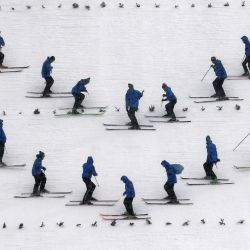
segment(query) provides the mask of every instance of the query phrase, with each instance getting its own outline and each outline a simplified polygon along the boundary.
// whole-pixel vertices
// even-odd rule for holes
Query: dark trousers
[[[0,162],[1,164],[2,160],[4,154],[5,144],[4,142],[0,142]]]
[[[36,176],[34,176],[35,182],[34,189],[33,187],[33,192],[34,194],[38,192],[38,189],[40,185],[40,191],[44,190],[47,178],[46,180],[46,177],[44,173],[41,174]]]
[[[90,200],[92,197],[92,195],[96,187],[96,185],[90,180],[92,179],[87,178],[83,178],[83,182],[85,183],[87,189],[85,193],[83,198],[83,202],[85,202],[90,201]]]
[[[73,108],[75,111],[78,107],[79,109],[79,107],[83,101],[85,97],[85,95],[81,93],[80,93],[76,95],[74,95],[75,101]]]
[[[132,125],[132,127],[139,127],[138,121],[137,120],[135,116],[135,112],[139,109],[131,107],[127,110],[127,112],[128,116],[131,121]]]
[[[222,79],[217,77],[213,82],[213,86],[216,93],[218,97],[225,97],[226,95],[222,86],[224,82],[225,79]]]
[[[133,203],[133,198],[129,198],[127,197],[125,198],[123,203],[126,209],[126,210],[129,214],[130,215],[135,215],[133,210],[132,201]]]
[[[250,69],[250,56],[246,56],[243,62],[242,63],[243,68],[245,73],[249,73]],[[248,68],[247,70],[247,66],[248,64]]]
[[[203,165],[204,169],[206,173],[206,177],[208,177],[212,179],[216,179],[217,177],[213,171],[213,164],[215,163],[211,163],[205,162]]]
[[[174,191],[174,183],[172,183],[166,182],[164,186],[164,188],[167,193],[170,200],[174,200],[177,199],[176,195]]]
[[[52,86],[54,82],[54,79],[50,76],[48,77],[46,77],[45,80],[46,80],[46,84],[45,88],[43,92],[43,95],[49,94],[50,93],[50,89]]]
[[[176,103],[176,101],[171,101],[165,105],[165,108],[167,112],[167,115],[173,118],[177,118],[175,116],[174,110],[173,112],[174,108],[174,107]]]
[[[4,60],[4,55],[0,50],[0,65],[2,65]]]

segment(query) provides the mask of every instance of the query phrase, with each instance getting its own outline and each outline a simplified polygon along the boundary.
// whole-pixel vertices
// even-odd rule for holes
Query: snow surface
[[[233,148],[249,131],[249,81],[225,81],[224,86],[227,95],[244,97],[244,102],[232,102],[214,104],[194,104],[188,95],[213,95],[212,81],[215,75],[211,71],[203,82],[199,81],[210,65],[210,56],[217,56],[222,61],[230,75],[242,74],[241,62],[244,47],[240,39],[241,35],[250,35],[249,3],[242,9],[240,1],[230,2],[230,7],[223,7],[224,1],[212,1],[215,8],[207,9],[208,1],[158,1],[162,6],[158,9],[154,8],[154,1],[142,0],[140,9],[135,7],[135,1],[126,0],[124,9],[117,8],[119,1],[109,1],[104,9],[99,7],[100,1],[79,1],[80,9],[73,9],[71,1],[33,1],[1,0],[0,28],[6,41],[4,52],[6,56],[5,65],[32,65],[21,73],[0,75],[0,111],[5,110],[7,115],[1,116],[8,139],[4,161],[10,164],[27,163],[26,169],[0,169],[0,224],[6,223],[8,228],[0,230],[0,249],[158,249],[180,250],[185,249],[250,249],[249,236],[250,228],[249,217],[250,205],[249,172],[234,169],[233,164],[250,166],[249,151],[250,142],[249,138],[233,153]],[[157,197],[166,196],[163,187],[167,177],[160,163],[164,158],[172,163],[179,163],[185,166],[184,176],[205,176],[202,166],[206,157],[205,137],[209,134],[217,146],[221,161],[215,171],[218,176],[234,181],[236,185],[189,187],[184,180],[179,180],[175,188],[178,198],[191,198],[194,206],[146,206],[140,197]],[[148,113],[148,106],[153,103],[156,107],[155,113],[164,113],[160,103],[162,93],[161,84],[167,81],[179,99],[175,109],[177,115],[185,115],[193,121],[189,124],[155,124],[156,132],[141,131],[105,131],[102,122],[128,122],[124,106],[124,97],[129,81],[139,90],[145,90],[137,116],[141,123],[149,123],[143,115]],[[55,83],[52,89],[58,91],[68,91],[81,78],[92,77],[84,104],[89,105],[110,105],[103,117],[85,117],[55,118],[52,112],[60,107],[71,107],[74,99],[26,99],[26,91],[39,91],[45,87],[40,76],[41,64],[48,55],[54,55],[56,59],[53,72]],[[99,186],[93,196],[105,199],[118,197],[119,201],[115,207],[65,207],[65,203],[73,199],[81,199],[85,191],[85,186],[81,179],[82,164],[89,155],[93,156],[98,174]],[[47,189],[52,190],[73,190],[72,194],[63,199],[13,199],[14,195],[31,191],[34,183],[31,168],[36,154],[40,149],[46,153],[44,164],[47,168]],[[135,221],[135,225],[131,228],[128,221],[118,222],[116,227],[111,227],[109,222],[101,220],[99,212],[120,213],[124,211],[122,194],[125,189],[120,177],[125,174],[134,182],[136,193],[133,209],[139,213],[149,212],[153,225],[148,225],[143,221]],[[32,115],[35,108],[40,108],[41,115]],[[218,223],[224,217],[226,225],[221,227]],[[240,225],[235,222],[246,218],[245,224]],[[184,227],[181,223],[190,220],[190,226]],[[83,8],[87,3],[91,6],[90,12]],[[63,229],[55,224],[64,220]],[[236,103],[242,106],[238,112],[234,108]],[[24,222],[24,229],[19,230],[17,225]],[[205,226],[199,222],[203,217],[206,221]],[[90,225],[95,221],[99,224],[95,228]],[[221,111],[217,111],[216,105],[223,106]],[[185,114],[181,109],[185,107],[189,108]],[[196,8],[190,8],[191,3],[196,3]],[[164,225],[168,221],[173,222],[171,226]],[[115,111],[115,106],[121,108],[120,112]],[[33,5],[29,11],[25,5]],[[77,222],[82,224],[81,228],[76,227]],[[43,220],[45,228],[39,227]],[[58,9],[59,2],[63,8]],[[180,8],[174,9],[176,3]],[[207,108],[202,112],[201,106]]]

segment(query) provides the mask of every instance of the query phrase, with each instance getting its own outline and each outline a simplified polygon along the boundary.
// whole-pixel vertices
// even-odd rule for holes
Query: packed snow
[[[241,1],[231,1],[229,7],[224,7],[225,1],[212,1],[213,8],[208,8],[209,1],[157,1],[161,8],[155,8],[155,1],[138,0],[142,7],[136,9],[136,1],[125,0],[123,9],[118,8],[119,1],[108,1],[105,8],[100,7],[101,1],[79,1],[79,9],[73,9],[71,1],[2,0],[0,15],[0,29],[7,45],[2,49],[6,56],[4,64],[10,66],[31,66],[20,73],[0,74],[0,118],[4,120],[4,129],[8,139],[3,160],[9,164],[27,163],[25,168],[0,168],[0,227],[5,222],[8,228],[0,229],[0,249],[143,249],[204,250],[217,249],[250,249],[248,238],[250,230],[249,212],[250,208],[249,172],[235,169],[233,165],[250,166],[249,152],[250,136],[233,152],[233,148],[250,132],[248,108],[250,104],[249,80],[237,80],[225,81],[223,86],[227,95],[241,97],[245,101],[231,101],[218,103],[196,104],[188,96],[211,96],[214,92],[212,84],[215,75],[211,69],[204,81],[200,81],[210,66],[210,56],[215,56],[221,60],[230,76],[243,74],[241,63],[244,53],[244,46],[240,38],[244,35],[250,36],[249,21],[250,6],[246,0],[246,7],[241,7]],[[209,134],[217,147],[221,162],[214,169],[218,177],[230,179],[235,185],[213,186],[189,186],[179,176],[175,189],[178,198],[190,198],[194,205],[186,206],[150,206],[141,201],[142,197],[166,197],[163,187],[166,180],[165,170],[160,164],[162,160],[182,164],[185,168],[182,176],[204,177],[203,167],[206,157],[206,139]],[[164,82],[170,85],[178,99],[175,111],[177,116],[186,116],[192,123],[172,124],[153,124],[157,131],[106,131],[102,123],[124,123],[129,121],[125,109],[125,95],[128,83],[133,83],[136,89],[144,92],[137,115],[139,123],[150,124],[149,120],[143,115],[150,114],[148,108],[152,103],[156,108],[154,114],[164,114],[164,105],[161,106],[162,90],[160,85]],[[72,107],[74,98],[56,99],[26,99],[27,91],[43,91],[44,83],[40,73],[42,64],[46,57],[52,55],[56,57],[52,74],[55,80],[52,91],[69,91],[82,78],[91,77],[84,105],[93,106],[109,106],[104,116],[92,117],[55,117],[53,111],[64,113],[57,108]],[[82,165],[89,155],[93,156],[100,186],[95,189],[94,196],[101,199],[120,199],[114,207],[93,207],[89,206],[65,207],[69,200],[82,199],[86,187],[81,179]],[[58,191],[72,190],[72,194],[60,199],[41,198],[13,199],[14,195],[32,191],[34,183],[31,170],[35,156],[40,149],[47,154],[43,162],[47,169],[47,189]],[[149,213],[153,225],[149,225],[144,221],[133,221],[135,226],[129,226],[129,221],[118,221],[115,227],[110,226],[110,221],[104,221],[99,213],[124,213],[123,199],[124,185],[120,180],[121,175],[126,175],[134,182],[136,197],[133,204],[136,213]],[[219,225],[220,218],[225,220],[226,226]],[[37,107],[41,115],[32,114]],[[235,104],[241,105],[241,110],[235,110]],[[17,229],[20,223],[24,224],[24,229]],[[181,225],[189,219],[189,226]],[[242,219],[246,221],[242,224],[236,223]],[[84,5],[91,5],[89,12]],[[97,227],[90,226],[97,220]],[[65,222],[63,227],[57,226],[61,222]],[[39,227],[43,221],[46,227]],[[221,111],[215,106],[223,106]],[[169,221],[173,225],[165,226]],[[186,106],[188,111],[182,112]],[[205,218],[205,224],[200,223]],[[190,7],[193,2],[195,7]]]

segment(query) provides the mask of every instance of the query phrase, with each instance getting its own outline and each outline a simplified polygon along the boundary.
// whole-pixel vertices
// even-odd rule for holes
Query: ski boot
[[[3,162],[0,162],[0,167],[5,167],[7,165]]]
[[[93,201],[97,201],[99,200],[93,197],[91,197],[90,200]]]
[[[132,126],[132,122],[129,122],[125,124],[128,126]]]
[[[79,205],[93,205],[93,203],[92,202],[83,200],[83,201],[80,202]]]
[[[78,109],[73,108],[72,110],[72,114],[81,114],[76,110]]]
[[[174,198],[170,199],[170,201],[166,203],[171,204],[179,204],[179,200],[178,202],[177,198]]]
[[[240,76],[249,76],[249,72],[247,71],[245,72]]]
[[[50,192],[46,189],[42,189],[41,188],[40,193],[45,193],[49,194]]]
[[[210,182],[212,184],[218,184],[219,182],[217,178],[217,177],[213,178],[212,178]]]
[[[176,117],[172,117],[169,121],[170,122],[175,122],[176,121]]]
[[[35,192],[34,191],[31,195],[31,196],[36,197],[37,197],[41,196],[39,191]]]
[[[168,114],[163,115],[163,117],[169,117],[171,116],[167,113]]]
[[[217,93],[214,94],[209,97],[215,98],[213,97],[218,97]]]

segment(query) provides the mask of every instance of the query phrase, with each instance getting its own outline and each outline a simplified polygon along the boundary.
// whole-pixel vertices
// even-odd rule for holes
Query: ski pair
[[[136,214],[133,216],[132,216],[125,214],[100,214],[103,219],[106,220],[110,220],[114,221],[119,220],[148,220],[152,218],[150,217],[149,217],[147,213],[143,214]]]
[[[0,168],[13,167],[24,167],[27,165],[25,164],[11,164],[13,165],[9,164],[11,165],[6,164],[4,165],[0,164]]]

